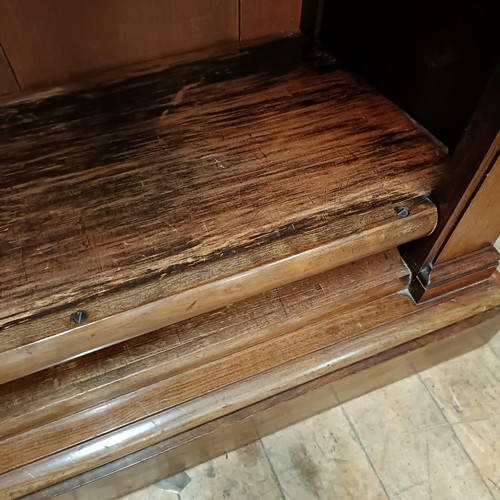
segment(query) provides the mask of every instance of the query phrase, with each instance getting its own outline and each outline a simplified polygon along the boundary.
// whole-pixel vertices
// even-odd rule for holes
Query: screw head
[[[87,311],[83,310],[78,310],[71,315],[71,319],[74,323],[79,324],[83,323],[84,322],[88,319],[88,315]]]
[[[395,210],[397,216],[403,218],[407,217],[410,213],[409,209],[406,207],[396,207]]]

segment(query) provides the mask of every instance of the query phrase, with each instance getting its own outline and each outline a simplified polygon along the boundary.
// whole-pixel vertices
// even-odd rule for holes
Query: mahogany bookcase
[[[132,0],[0,0],[0,186],[2,209],[0,213],[0,497],[69,498],[78,487],[78,498],[115,498],[225,452],[365,392],[482,345],[498,330],[500,298],[495,242],[500,232],[500,83],[497,8],[488,2],[421,2],[411,8],[389,3],[299,0],[136,1]]]

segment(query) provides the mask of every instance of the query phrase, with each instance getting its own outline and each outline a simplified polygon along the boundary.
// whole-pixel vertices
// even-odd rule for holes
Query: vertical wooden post
[[[497,68],[456,151],[453,155],[446,175],[439,189],[431,195],[439,209],[439,222],[434,234],[414,243],[405,250],[404,258],[415,275],[411,289],[415,300],[426,300],[485,279],[493,273],[497,265],[499,255],[493,245],[500,232],[500,112],[500,68]]]

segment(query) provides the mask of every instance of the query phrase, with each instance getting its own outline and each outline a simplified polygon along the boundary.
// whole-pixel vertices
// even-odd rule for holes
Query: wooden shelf
[[[158,72],[71,93],[37,98],[0,108],[3,162],[0,192],[3,207],[0,213],[1,257],[0,382],[5,382],[99,348],[110,345],[382,251],[430,233],[436,222],[436,210],[426,199],[439,178],[446,157],[436,144],[392,103],[347,71],[333,56],[299,35],[199,62],[179,64]],[[89,320],[81,325],[72,324],[71,314],[80,308],[89,312]],[[411,210],[407,219],[395,216],[395,208],[404,205]]]
[[[338,378],[344,369],[432,332],[475,317],[500,305],[500,288],[494,279],[466,290],[452,300],[439,300],[417,306],[405,292],[409,276],[395,249],[275,290],[88,355],[0,387],[0,436],[0,489],[13,496],[25,495],[148,447],[191,431],[197,437],[205,425],[244,409],[252,415],[254,405],[290,391],[301,393],[301,387],[328,377]]]
[[[174,406],[200,393],[209,391],[209,384],[220,385],[214,364],[225,365],[227,356],[237,356],[241,352],[246,352],[244,358],[250,360],[252,356],[248,354],[260,346],[265,348],[278,347],[291,331],[317,321],[326,315],[339,314],[343,309],[399,291],[408,283],[408,272],[395,249],[265,293],[212,312],[181,322],[38,373],[0,386],[0,436],[5,438],[78,412],[81,418],[87,418],[85,410],[99,404],[116,406],[105,421],[99,418],[94,422],[100,431],[115,427],[117,419],[133,419],[127,407],[143,412],[144,404],[131,404],[131,399],[140,398],[143,391],[160,393],[151,387],[156,383],[168,390],[176,389],[170,404]],[[165,398],[155,397],[156,411],[163,410],[168,404]],[[195,375],[201,368],[204,374],[208,368],[210,375],[202,378]],[[259,371],[265,370],[264,362],[250,368]],[[88,425],[78,425],[86,436],[89,432]],[[124,395],[124,400],[112,404],[110,400]],[[283,348],[282,358],[272,361],[277,364],[284,362],[285,352]],[[313,341],[303,348],[314,349]],[[68,439],[75,439],[75,433],[68,433]],[[57,383],[57,392],[52,391]],[[190,379],[189,383],[181,382]]]

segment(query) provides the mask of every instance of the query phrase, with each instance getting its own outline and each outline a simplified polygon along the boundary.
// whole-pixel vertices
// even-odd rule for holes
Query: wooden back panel
[[[222,44],[245,40],[298,29],[302,0],[211,0],[140,0],[0,0],[0,44],[5,54],[5,61],[0,60],[0,93],[18,92],[16,79],[23,91],[59,85],[114,68],[122,67]]]
[[[456,147],[470,118],[499,59],[500,51],[498,20],[500,13],[500,3],[487,0],[460,2],[452,0],[427,0],[405,3],[393,1],[375,2],[368,0],[304,0],[304,8],[306,12],[318,5],[321,13],[307,29],[311,31],[315,28],[320,40],[351,65],[386,95],[418,121],[452,150]]]

